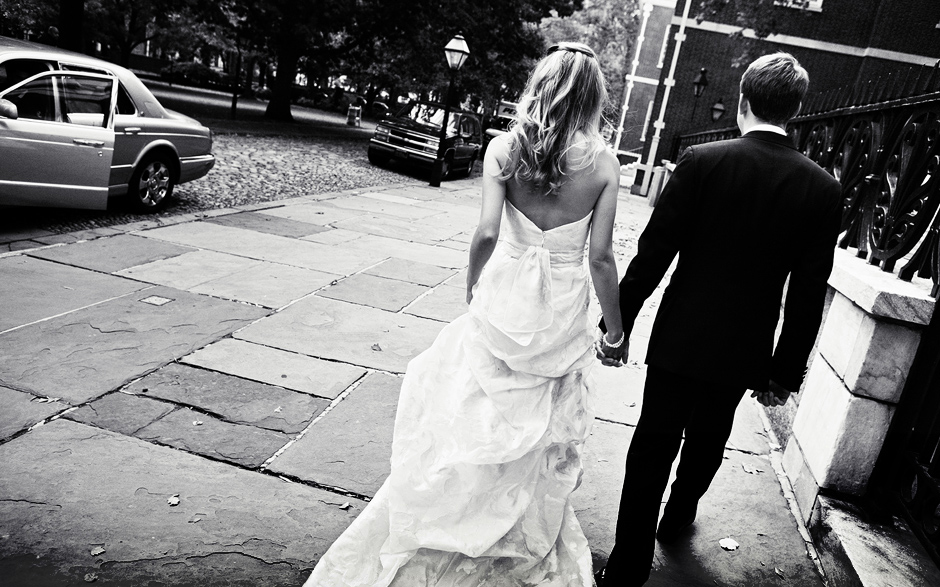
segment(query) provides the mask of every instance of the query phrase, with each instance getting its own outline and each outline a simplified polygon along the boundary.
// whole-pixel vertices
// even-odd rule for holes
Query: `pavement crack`
[[[57,508],[61,509],[63,507],[58,504],[50,504],[45,502],[41,502],[24,499],[0,499],[0,502],[7,503],[24,503],[32,505],[48,506]]]

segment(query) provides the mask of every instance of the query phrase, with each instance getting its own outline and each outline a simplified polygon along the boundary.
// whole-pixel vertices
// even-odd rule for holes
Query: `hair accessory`
[[[606,332],[601,338],[602,343],[606,346],[614,349],[619,348],[623,345],[625,338],[625,333],[622,333],[620,338],[615,343],[611,343],[607,341],[606,336]]]
[[[590,51],[574,46],[562,46],[555,44],[548,48],[547,54],[551,54],[557,51],[565,51],[583,54],[591,58],[596,57]]]

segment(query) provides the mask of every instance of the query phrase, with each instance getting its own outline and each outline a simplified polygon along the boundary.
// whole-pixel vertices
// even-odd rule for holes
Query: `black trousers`
[[[649,366],[645,385],[641,414],[628,451],[614,547],[609,557],[605,573],[609,584],[626,587],[642,585],[648,579],[655,550],[655,535],[660,506],[673,462],[682,443],[681,454],[667,509],[682,512],[693,509],[707,489],[722,463],[724,447],[731,431],[735,409],[746,391],[742,387],[699,380]]]

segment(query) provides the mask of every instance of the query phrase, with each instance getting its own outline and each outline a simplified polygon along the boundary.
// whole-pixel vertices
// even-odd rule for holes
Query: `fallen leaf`
[[[382,350],[381,346],[377,343],[376,343],[372,345],[371,348],[374,351],[382,351]]]
[[[200,420],[197,420],[193,421],[193,423],[194,426],[199,426],[203,424],[204,423]]]
[[[90,551],[91,556],[98,556],[106,552],[104,548],[103,548],[99,546],[97,547],[96,547]]]
[[[340,507],[338,508],[344,510],[348,510],[351,506],[350,502],[345,502],[341,505],[337,507]]]
[[[626,406],[632,408],[637,406],[636,402],[633,402],[627,405],[629,406]]]
[[[282,374],[281,377],[282,378],[286,379],[287,378],[289,377],[285,374]]]
[[[61,398],[55,398],[49,397],[51,398],[41,398],[32,400],[38,403],[49,403],[58,401]]]
[[[282,412],[282,408],[283,407],[279,406],[273,410],[276,413],[278,413]]]
[[[785,578],[785,576],[783,572],[780,568],[776,567],[774,567],[774,571],[779,577],[784,578]]]
[[[95,573],[89,573],[84,575],[84,581],[88,583],[94,582],[98,579],[98,575]]]
[[[724,538],[719,541],[719,545],[725,550],[729,551],[733,551],[737,549],[739,545],[736,541],[730,538]]]
[[[203,516],[206,514],[202,514],[196,513],[192,518],[188,520],[188,523],[196,523],[200,522],[202,518],[199,516]]]
[[[69,290],[73,290],[74,288],[67,286],[61,286],[65,289]]]
[[[180,501],[179,496],[179,494],[174,494],[174,495],[169,498],[168,498],[167,502],[171,507],[179,505]]]

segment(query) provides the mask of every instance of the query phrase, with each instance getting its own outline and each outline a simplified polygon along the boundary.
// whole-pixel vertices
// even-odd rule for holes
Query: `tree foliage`
[[[808,0],[790,0],[784,5],[778,0],[700,0],[695,17],[699,23],[705,20],[735,25],[740,28],[729,34],[739,46],[738,54],[732,62],[732,67],[739,67],[748,65],[757,55],[761,41],[771,35],[781,32],[788,18],[792,18],[794,10],[804,10],[808,4]],[[753,30],[755,38],[743,36],[744,30]]]

